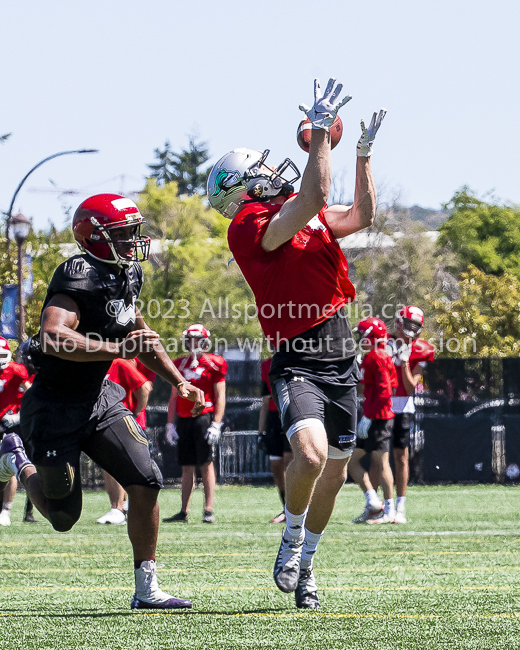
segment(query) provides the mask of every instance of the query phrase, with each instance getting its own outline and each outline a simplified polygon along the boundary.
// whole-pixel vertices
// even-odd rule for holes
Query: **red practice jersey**
[[[10,362],[7,366],[0,370],[0,418],[10,411],[14,413],[18,413],[20,409],[21,397],[24,391],[23,384],[29,380],[29,376],[27,370],[24,365],[14,362]]]
[[[215,399],[214,384],[219,383],[224,381],[227,373],[227,362],[221,355],[210,353],[204,353],[199,357],[194,359],[191,355],[178,358],[173,361],[181,373],[183,377],[193,385],[203,391],[205,396],[205,407],[202,414],[213,412]],[[193,417],[191,411],[195,403],[178,395],[176,403],[177,412],[180,417]]]
[[[123,359],[115,359],[112,363],[107,374],[107,378],[123,387],[126,393],[123,403],[133,414],[136,406],[136,399],[133,393],[150,380],[142,374],[131,360]],[[140,426],[144,429],[146,428],[146,413],[144,408],[137,416],[136,420]]]
[[[392,400],[393,388],[397,387],[398,383],[396,370],[391,357],[381,348],[376,348],[366,354],[361,364],[362,380],[361,382],[364,386],[364,392],[363,415],[371,419],[389,419],[394,417],[394,413],[392,410]]]
[[[261,377],[262,381],[265,386],[262,395],[264,396],[268,394],[271,395],[269,402],[269,411],[278,411],[276,404],[272,396],[272,392],[269,380],[269,373],[271,366],[272,358],[268,358],[262,362],[261,367]],[[267,390],[267,392],[264,391]]]
[[[348,277],[348,265],[344,255],[325,218],[323,210],[310,220],[308,224],[288,241],[273,251],[268,252],[263,249],[261,243],[271,219],[283,206],[266,202],[247,204],[232,221],[228,231],[228,242],[235,259],[255,296],[259,320],[265,334],[277,348],[280,341],[293,337],[328,319],[356,295],[355,289]]]

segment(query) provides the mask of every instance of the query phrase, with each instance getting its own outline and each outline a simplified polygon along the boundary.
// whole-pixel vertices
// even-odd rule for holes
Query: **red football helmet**
[[[201,324],[193,324],[186,329],[183,333],[183,344],[186,349],[190,350],[190,339],[196,339],[196,349],[199,351],[205,351],[209,349],[210,345],[210,331]]]
[[[141,262],[148,259],[150,250],[151,239],[140,235],[140,227],[144,220],[135,203],[131,200],[120,195],[112,194],[99,194],[91,197],[82,202],[75,212],[72,225],[74,237],[80,248],[94,258],[110,264],[116,264],[121,267],[126,267],[137,261]],[[113,238],[111,231],[123,228],[127,229],[127,238]]]
[[[371,317],[361,320],[353,331],[359,335],[359,341],[362,342],[363,340],[378,344],[386,342],[387,338],[387,327],[383,321],[374,317]]]
[[[424,324],[424,313],[420,308],[413,306],[406,306],[397,312],[395,322],[395,328],[397,333],[413,339],[417,338],[421,332]]]
[[[5,338],[0,336],[0,369],[4,368],[11,362],[12,358],[12,354],[8,342]]]

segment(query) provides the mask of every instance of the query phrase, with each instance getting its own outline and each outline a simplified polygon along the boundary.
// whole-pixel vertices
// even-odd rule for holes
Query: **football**
[[[310,145],[312,130],[312,126],[309,119],[305,119],[299,124],[297,132],[297,142],[302,149],[308,153],[310,149]],[[338,114],[330,130],[331,138],[331,149],[334,149],[341,140],[343,129],[343,127],[341,119]]]

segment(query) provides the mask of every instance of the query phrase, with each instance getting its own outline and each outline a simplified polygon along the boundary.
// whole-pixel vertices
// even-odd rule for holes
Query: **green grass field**
[[[126,527],[100,526],[93,522],[109,508],[105,493],[86,493],[83,516],[71,533],[56,534],[48,523],[22,524],[23,495],[16,495],[11,528],[0,528],[0,649],[153,649],[180,648],[337,650],[438,649],[516,649],[520,647],[520,538],[517,489],[498,486],[411,487],[409,493],[407,526],[354,526],[349,521],[363,509],[363,499],[358,489],[347,485],[340,493],[336,510],[318,550],[314,566],[322,604],[320,612],[297,611],[292,596],[277,591],[270,575],[283,526],[266,523],[280,508],[274,488],[226,487],[217,489],[217,525],[201,524],[202,491],[194,492],[191,523],[161,525],[158,554],[160,585],[174,595],[192,599],[195,608],[185,613],[131,612],[129,606],[133,588],[132,564]],[[167,489],[160,496],[162,515],[179,511],[180,491]]]

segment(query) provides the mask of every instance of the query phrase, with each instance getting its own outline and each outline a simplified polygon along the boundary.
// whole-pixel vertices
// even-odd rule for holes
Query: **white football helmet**
[[[12,358],[12,354],[10,350],[8,341],[4,337],[0,336],[0,369],[4,369],[11,362]]]
[[[300,178],[300,172],[292,161],[288,157],[274,170],[269,172],[266,167],[262,168],[269,153],[268,148],[263,152],[245,148],[237,148],[224,156],[213,166],[208,179],[207,192],[210,205],[224,216],[231,219],[236,215],[243,203],[250,202],[266,201],[277,196],[288,196],[294,192],[293,184]],[[288,168],[296,175],[289,180],[282,177]]]
[[[193,324],[186,329],[182,334],[183,338],[182,340],[184,348],[189,351],[192,350],[190,343],[190,339],[193,339],[195,343],[193,348],[197,351],[202,352],[206,351],[211,347],[210,338],[210,331],[201,324]]]
[[[404,335],[410,338],[414,339],[418,338],[422,330],[424,323],[424,313],[419,307],[409,305],[401,309],[396,313],[395,324],[396,332],[400,335]]]

